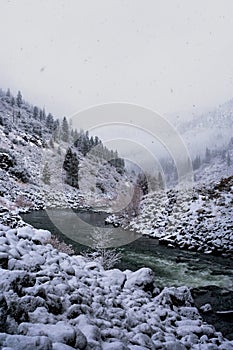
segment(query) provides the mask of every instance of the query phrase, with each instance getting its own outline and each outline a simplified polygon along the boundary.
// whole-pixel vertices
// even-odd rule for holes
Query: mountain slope
[[[116,197],[122,182],[128,182],[128,175],[124,172],[119,172],[117,168],[108,162],[92,157],[84,156],[79,150],[72,145],[75,138],[75,132],[70,128],[68,136],[69,142],[66,142],[63,133],[63,124],[53,117],[50,113],[46,115],[45,111],[32,106],[22,101],[19,107],[15,102],[12,106],[12,98],[1,91],[0,98],[0,199],[2,203],[11,207],[26,206],[24,207],[32,206],[35,208],[46,206],[59,207],[76,207],[81,205],[104,206],[108,205],[110,201]],[[71,145],[78,158],[79,166],[79,181],[81,185],[80,189],[72,187],[66,182],[66,172],[63,168],[63,164],[67,150]],[[44,168],[46,163],[49,181],[43,181]],[[86,175],[92,172],[93,176],[89,184]]]

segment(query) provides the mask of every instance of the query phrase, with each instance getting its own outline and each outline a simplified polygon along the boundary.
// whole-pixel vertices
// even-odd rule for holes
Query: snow
[[[114,215],[108,217],[108,222],[120,222],[123,227],[129,229],[134,229],[139,233],[159,239],[161,244],[167,245],[170,247],[176,247],[212,254],[212,253],[225,256],[231,256],[233,251],[232,218],[232,213],[233,191],[232,192],[233,176],[208,185],[201,184],[196,185],[192,188],[184,190],[176,188],[158,192],[152,192],[145,196],[142,202],[139,215],[128,222],[128,217],[121,217]]]
[[[0,329],[0,347],[5,348],[11,348],[15,350],[36,349],[51,350],[70,349],[141,349],[187,349],[191,348],[206,349],[215,348],[215,344],[222,345],[222,349],[231,349],[233,342],[227,340],[211,326],[203,322],[198,311],[194,306],[189,288],[185,287],[176,288],[172,287],[161,290],[154,285],[154,273],[146,267],[134,272],[129,270],[123,271],[116,269],[106,271],[98,264],[91,265],[84,256],[70,256],[56,250],[44,240],[49,237],[48,232],[27,225],[12,230],[10,227],[1,226],[0,237],[5,239],[1,245],[4,249],[4,258],[7,262],[7,266],[0,268],[0,312],[1,316]],[[21,258],[16,259],[11,251],[17,251]],[[174,300],[178,300],[179,308],[173,304]],[[41,237],[41,243],[33,237]]]
[[[137,271],[104,270],[98,262],[91,262],[81,256],[70,256],[55,249],[49,243],[52,234],[46,230],[39,230],[25,224],[17,214],[31,209],[92,207],[110,210],[119,204],[114,202],[119,192],[124,196],[130,185],[130,177],[125,174],[121,175],[106,162],[99,163],[97,168],[96,160],[78,154],[81,164],[80,168],[81,191],[64,184],[62,169],[65,151],[68,145],[62,142],[53,149],[43,147],[51,136],[43,122],[32,120],[32,108],[28,105],[22,105],[20,122],[12,123],[13,106],[0,99],[1,117],[7,118],[8,132],[0,125],[0,140],[1,152],[6,163],[0,167],[0,348],[6,350],[69,350],[73,349],[134,350],[152,349],[195,350],[233,349],[233,342],[226,339],[210,325],[206,324],[201,318],[198,309],[194,307],[189,287],[159,289],[154,282],[154,273],[148,268],[143,268]],[[233,250],[232,219],[233,182],[232,176],[233,165],[226,167],[226,162],[217,155],[212,162],[195,171],[195,177],[198,181],[192,189],[184,191],[180,188],[174,188],[144,196],[139,216],[128,222],[123,218],[122,223],[125,227],[159,239],[161,244],[194,250],[230,256]],[[193,121],[193,125],[183,125],[184,138],[195,140],[194,135],[198,129],[201,138],[207,140],[203,125],[215,125],[215,129],[208,134],[209,140],[215,136],[219,125],[225,121],[232,126],[232,101],[206,117]],[[51,185],[45,185],[40,180],[41,167],[46,160],[52,169]],[[30,177],[30,182],[24,182],[6,167],[15,159],[14,170],[27,173]],[[91,190],[91,184],[95,183],[97,178],[103,186],[104,193],[99,189]],[[42,138],[32,133],[33,126],[40,126],[42,130]],[[203,312],[209,312],[212,305],[206,304],[200,307]],[[229,127],[221,132],[229,137],[231,131]],[[120,220],[115,215],[108,222]],[[232,160],[233,150],[231,146],[229,153]],[[25,124],[31,129],[26,131]],[[60,145],[61,155],[57,152]]]

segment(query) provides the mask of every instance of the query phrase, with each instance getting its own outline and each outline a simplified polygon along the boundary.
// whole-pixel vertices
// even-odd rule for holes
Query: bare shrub
[[[82,253],[82,255],[90,261],[95,261],[99,263],[105,270],[108,270],[112,268],[118,263],[121,261],[122,255],[116,248],[96,248],[96,249],[92,251],[90,250],[86,252]]]
[[[31,208],[32,206],[32,202],[30,201],[22,195],[20,195],[16,197],[15,201],[15,205],[19,208]]]
[[[112,268],[118,263],[119,263],[122,257],[121,253],[115,248],[111,247],[111,243],[113,239],[111,233],[112,233],[112,229],[101,228],[95,227],[92,234],[93,248],[93,249],[83,253],[81,254],[85,257],[90,261],[95,261],[99,263],[103,266],[103,268],[107,270]]]
[[[55,235],[52,235],[51,238],[47,243],[50,244],[56,249],[60,252],[61,252],[65,253],[69,255],[74,255],[75,253],[74,248],[73,250],[72,245],[68,245],[63,241],[59,240]]]

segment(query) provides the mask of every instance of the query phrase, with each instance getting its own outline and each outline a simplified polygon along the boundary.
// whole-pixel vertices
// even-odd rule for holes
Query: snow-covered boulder
[[[128,276],[126,281],[124,287],[128,289],[141,288],[147,291],[149,291],[153,290],[154,286],[154,272],[149,268],[142,268],[135,272],[133,272]]]

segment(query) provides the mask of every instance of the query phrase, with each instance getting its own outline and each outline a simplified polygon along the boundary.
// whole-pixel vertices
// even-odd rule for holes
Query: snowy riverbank
[[[0,307],[1,321],[0,346],[4,349],[25,350],[106,349],[116,350],[127,349],[135,350],[152,349],[233,349],[233,341],[228,341],[211,326],[203,322],[198,311],[194,306],[190,291],[187,287],[158,289],[153,283],[153,272],[147,267],[134,272],[128,270],[123,272],[116,269],[105,271],[97,262],[88,262],[83,256],[69,256],[56,250],[46,242],[50,237],[50,232],[43,230],[37,230],[29,226],[13,229],[1,224],[0,229],[0,260],[1,268],[0,278],[1,302]]]
[[[233,250],[232,216],[233,194],[233,175],[216,183],[212,183],[209,185],[197,185],[192,189],[185,191],[174,189],[158,192],[151,193],[144,197],[139,215],[133,219],[128,223],[127,218],[114,216],[109,217],[108,222],[120,222],[124,228],[133,229],[140,233],[159,239],[161,244],[165,244],[171,247],[177,247],[211,254],[211,253],[228,257],[232,256]]]

